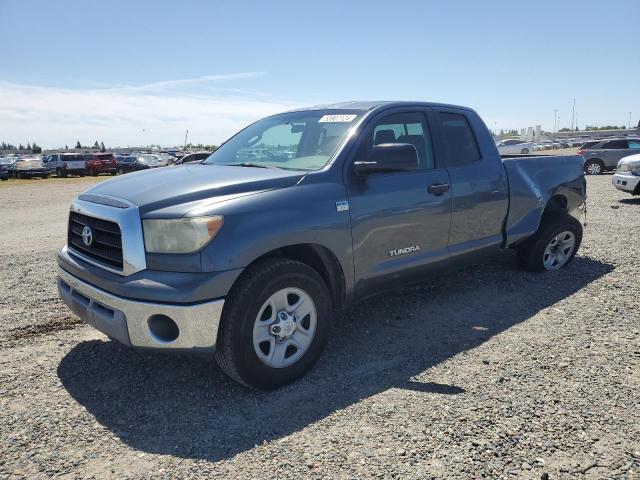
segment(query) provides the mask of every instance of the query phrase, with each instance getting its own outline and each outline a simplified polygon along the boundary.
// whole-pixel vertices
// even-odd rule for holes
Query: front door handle
[[[428,187],[428,192],[433,194],[437,196],[443,194],[449,190],[450,186],[451,185],[447,184],[443,183],[444,184],[433,184]]]

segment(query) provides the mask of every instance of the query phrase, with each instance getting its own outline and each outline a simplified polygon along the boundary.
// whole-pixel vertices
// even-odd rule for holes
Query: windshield
[[[362,111],[325,111],[313,111],[293,112],[266,118],[251,125],[226,142],[203,162],[204,164],[253,166],[308,171],[322,169],[346,138],[350,128],[361,115]]]

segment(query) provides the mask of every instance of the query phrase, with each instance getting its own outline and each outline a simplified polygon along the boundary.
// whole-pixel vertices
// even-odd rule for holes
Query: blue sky
[[[476,108],[490,128],[516,128],[538,124],[553,130],[555,108],[562,126],[570,126],[572,101],[575,97],[579,124],[620,124],[640,118],[640,47],[637,30],[640,8],[639,0],[583,1],[349,1],[321,0],[316,2],[294,1],[64,1],[0,0],[0,140],[14,143],[32,141],[48,147],[103,139],[108,146],[157,143],[170,145],[182,143],[187,128],[192,142],[218,143],[243,126],[261,116],[294,107],[346,100],[423,100],[462,104]]]

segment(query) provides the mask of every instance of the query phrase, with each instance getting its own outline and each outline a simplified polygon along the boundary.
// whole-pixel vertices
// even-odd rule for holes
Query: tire
[[[42,178],[40,179],[43,179],[44,180],[49,178],[49,175],[44,175],[40,177]]]
[[[527,148],[523,148],[520,153],[523,154],[529,154],[529,149]]]
[[[119,174],[117,175],[124,175],[125,173],[123,169],[121,168],[120,168],[117,173]]]
[[[89,175],[92,176],[96,176],[99,174],[92,168],[90,168],[89,171]]]
[[[533,272],[539,272],[551,270],[557,270],[564,267],[572,261],[580,247],[583,231],[582,224],[566,212],[562,211],[548,214],[542,221],[538,231],[518,248],[517,255],[517,261],[520,268]],[[566,250],[559,255],[560,261],[554,266],[552,262],[553,252],[549,256],[547,248],[549,247],[553,250],[552,242],[560,237],[560,242],[555,242],[556,253],[560,252],[569,245],[573,235],[573,245],[572,250]]]
[[[331,299],[326,284],[317,272],[305,264],[287,259],[270,258],[262,260],[247,269],[233,288],[225,303],[219,332],[215,357],[222,370],[233,379],[251,388],[263,390],[273,389],[289,383],[304,375],[317,361],[327,341],[332,317]],[[314,307],[313,313],[294,320],[295,331],[288,337],[292,339],[306,337],[301,331],[312,332],[304,350],[296,351],[287,359],[291,346],[288,340],[279,341],[272,331],[284,310],[270,307],[270,300],[283,292],[300,292],[303,305]],[[272,347],[284,351],[281,360],[294,362],[277,368],[266,363]],[[290,300],[297,304],[296,293],[285,293],[284,298],[288,305]],[[259,343],[257,332],[265,332],[270,340]],[[261,359],[257,350],[268,346],[268,350],[263,350]],[[307,326],[301,327],[306,320]],[[274,358],[278,355],[274,349]]]
[[[57,167],[56,172],[57,177],[62,178],[66,178],[67,176],[67,171],[66,169],[58,168]]]
[[[589,160],[585,162],[584,167],[584,173],[587,175],[601,175],[604,171],[604,165],[602,161],[598,159],[593,160]]]

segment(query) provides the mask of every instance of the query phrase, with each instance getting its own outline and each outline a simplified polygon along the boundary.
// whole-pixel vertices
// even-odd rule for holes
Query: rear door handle
[[[443,194],[449,190],[450,186],[449,184],[443,184],[445,183],[441,184],[433,184],[428,187],[428,192],[433,194],[437,196]]]

